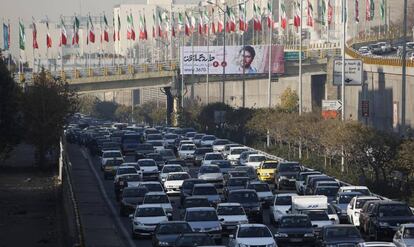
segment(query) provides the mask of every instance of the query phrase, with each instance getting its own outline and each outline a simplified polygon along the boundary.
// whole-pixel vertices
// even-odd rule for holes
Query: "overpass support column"
[[[171,92],[171,87],[164,87],[164,91],[167,99],[167,104],[166,111],[167,125],[170,126],[172,125],[172,116],[174,109],[174,98]]]

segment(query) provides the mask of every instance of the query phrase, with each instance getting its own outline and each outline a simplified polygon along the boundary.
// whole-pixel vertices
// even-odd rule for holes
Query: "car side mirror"
[[[313,228],[317,228],[319,226],[317,225],[312,225]]]
[[[224,218],[220,218],[219,221],[224,222],[225,219]]]
[[[336,221],[336,219],[334,218],[330,218],[330,221]]]

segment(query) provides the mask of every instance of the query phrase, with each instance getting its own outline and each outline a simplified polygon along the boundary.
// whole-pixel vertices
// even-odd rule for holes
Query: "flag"
[[[32,43],[33,49],[37,49],[39,48],[37,40],[37,29],[34,18],[32,24],[33,25],[32,32],[32,36],[33,38]]]
[[[300,2],[296,1],[294,3],[294,8],[295,12],[294,17],[294,25],[297,29],[301,24],[301,14],[300,7],[301,9]]]
[[[375,7],[374,0],[366,0],[366,20],[368,21],[372,21],[374,19],[374,15]]]
[[[9,50],[10,48],[10,24],[3,23],[3,44],[4,50]]]
[[[144,39],[147,40],[148,38],[148,34],[146,25],[146,21],[145,14],[143,18],[144,22]]]
[[[115,24],[115,14],[113,17],[113,23],[112,21],[113,27],[113,41],[115,42],[116,41],[116,37]]]
[[[375,10],[375,5],[374,0],[370,0],[370,6],[371,20],[375,19],[374,18]]]
[[[247,27],[248,29],[245,13],[246,13],[245,4],[239,4],[239,31],[243,31],[243,32],[247,31]]]
[[[257,31],[261,31],[262,29],[261,19],[260,8],[256,3],[253,3],[254,17],[254,30]]]
[[[287,26],[287,18],[285,5],[284,0],[280,0],[281,17],[280,18],[281,27],[285,30]]]
[[[74,22],[73,25],[73,30],[72,45],[78,45],[79,43],[79,23],[80,25],[79,19],[75,16]]]
[[[203,12],[200,11],[199,18],[198,27],[198,31],[199,35],[203,35]]]
[[[321,23],[324,27],[326,24],[326,5],[325,0],[322,0],[321,5]]]
[[[89,22],[90,26],[89,33],[89,42],[94,43],[95,43],[95,38],[94,27],[90,14],[89,16]]]
[[[169,17],[167,13],[168,12],[163,12],[162,15],[162,17],[164,25],[164,37],[167,38],[168,33],[170,30],[170,22]]]
[[[209,28],[209,24],[210,20],[208,16],[208,14],[205,10],[204,12],[203,17],[203,21],[204,27],[203,25],[204,33],[207,34],[208,34]]]
[[[385,0],[381,0],[380,9],[380,15],[382,20],[384,21],[385,19],[385,8],[386,8],[385,4]]]
[[[19,46],[21,50],[25,50],[25,29],[24,25],[21,21],[20,19],[19,21]]]
[[[185,33],[188,37],[189,36],[191,32],[190,27],[190,22],[189,17],[187,12],[185,12],[186,17],[185,28]]]
[[[117,36],[117,40],[120,41],[120,36],[121,24],[121,20],[119,14],[118,15],[118,23]]]
[[[67,34],[63,19],[62,15],[61,17],[61,33],[59,46],[66,45],[67,45]]]
[[[234,14],[231,9],[227,6],[226,5],[226,10],[228,21],[227,19],[226,28],[226,32],[235,32],[236,25],[235,20]]]
[[[46,41],[47,48],[51,48],[52,46],[52,39],[49,32],[49,27],[48,18],[46,21],[47,32]]]
[[[359,23],[359,0],[355,0],[355,22],[358,23]]]
[[[313,17],[313,7],[309,0],[307,0],[308,7],[307,8],[307,26],[313,27],[314,22]]]
[[[105,13],[104,15],[104,19],[103,17],[105,26],[104,30],[103,39],[103,40],[107,42],[109,42],[109,33],[108,31],[109,27],[107,19]]]
[[[152,37],[155,38],[156,37],[156,33],[155,29],[156,21],[155,12],[153,12],[153,22],[152,33]]]
[[[217,32],[215,22],[215,15],[214,8],[212,8],[212,17],[211,28],[211,32],[214,34]]]
[[[181,32],[184,28],[184,23],[182,13],[179,13],[178,18],[178,24],[177,22],[178,26],[177,24],[178,30],[178,32]]]
[[[217,25],[217,32],[220,33],[222,32],[224,28],[224,24],[219,15],[219,19]],[[223,15],[225,14],[224,12]]]
[[[176,22],[175,18],[174,13],[172,13],[171,28],[171,35],[172,37],[176,37],[176,29],[175,24],[176,26]]]
[[[328,0],[328,24],[329,26],[332,22],[333,16],[333,6],[331,4],[331,0]]]
[[[145,32],[144,27],[143,18],[140,12],[139,19],[139,39],[141,40],[145,40]]]
[[[269,28],[272,28],[273,27],[273,23],[272,8],[272,7],[270,0],[267,5],[267,24]]]
[[[162,23],[163,23],[162,19],[162,15],[160,11],[158,11],[158,36],[161,37],[163,36],[162,31]]]
[[[127,16],[128,29],[127,32],[127,39],[130,40],[134,40],[135,42],[135,34],[133,20],[132,12],[128,15]]]

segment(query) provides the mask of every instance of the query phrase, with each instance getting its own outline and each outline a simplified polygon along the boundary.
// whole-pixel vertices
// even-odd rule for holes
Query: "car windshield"
[[[248,189],[253,189],[257,191],[258,192],[269,192],[270,190],[269,186],[267,185],[269,184],[252,184],[250,185],[249,185]]]
[[[167,134],[169,135],[165,135],[165,139],[177,139],[178,137],[178,135],[174,134]]]
[[[414,238],[414,228],[412,227],[405,227],[403,235],[404,239],[405,238],[411,239]]]
[[[370,191],[367,189],[348,189],[350,190],[345,190],[342,192],[357,192],[361,194],[362,195],[368,196],[371,195]]]
[[[143,186],[144,186],[149,190],[147,191],[154,192],[162,192],[164,191],[162,186],[160,185],[162,184],[143,184]]]
[[[137,170],[134,168],[121,168],[123,169],[118,169],[117,171],[118,175],[126,174],[130,174],[137,173]]]
[[[230,172],[229,174],[233,177],[244,177],[248,176],[247,172],[243,171],[240,171],[236,172]]]
[[[159,151],[160,155],[165,156],[175,156],[172,150],[163,150]]]
[[[361,235],[359,231],[354,227],[335,227],[331,228],[327,228],[325,234],[326,239],[328,240],[333,239],[331,240],[337,239],[341,239],[346,238],[344,239],[355,238],[361,238]]]
[[[124,190],[122,196],[125,197],[144,197],[145,195],[148,191],[146,188],[135,188],[133,189],[128,189]]]
[[[216,140],[213,145],[225,145],[229,143],[229,141],[227,140]]]
[[[204,186],[200,187],[195,187],[193,193],[193,195],[217,195],[217,191],[215,187],[213,186]]]
[[[157,166],[155,162],[156,161],[150,160],[146,160],[144,161],[138,161],[138,165],[141,167],[148,167]]]
[[[163,146],[163,142],[158,141],[154,141],[153,143],[152,141],[153,146],[157,146],[158,147]]]
[[[181,174],[171,174],[169,175],[167,180],[171,181],[178,180],[184,180],[189,178],[189,175],[185,173]]]
[[[195,236],[182,236],[176,240],[175,246],[180,247],[186,247],[205,246],[211,246],[215,245],[215,241],[210,237],[207,235],[199,235]]]
[[[232,178],[228,180],[227,185],[228,186],[240,186],[245,187],[249,179],[247,178]]]
[[[109,166],[118,166],[122,164],[124,162],[121,160],[115,160],[111,159],[111,160],[106,161],[106,165]]]
[[[251,156],[250,158],[249,156],[249,161],[252,162],[261,162],[266,160],[266,157],[264,156]]]
[[[272,235],[268,229],[267,227],[256,227],[250,226],[252,227],[241,227],[238,232],[238,238],[263,238],[263,237],[267,238],[271,238],[272,236]]]
[[[161,135],[156,134],[152,134],[147,136],[147,140],[162,140],[163,139]]]
[[[411,211],[408,206],[404,205],[396,205],[391,204],[387,205],[380,205],[379,209],[379,213],[380,217],[397,216],[410,216],[412,215]]]
[[[339,189],[339,187],[318,187],[315,192],[316,195],[335,196],[336,195]]]
[[[146,157],[152,159],[156,161],[163,161],[163,159],[161,155],[157,155],[153,154],[154,155],[146,155]]]
[[[196,134],[193,139],[201,139],[204,135],[205,134]]]
[[[163,173],[178,172],[182,172],[183,170],[184,169],[180,166],[164,166],[162,172]]]
[[[182,187],[184,189],[192,189],[194,185],[194,184],[199,183],[197,184],[204,183],[206,182],[199,180],[201,181],[195,180],[191,180],[189,181],[184,181]]]
[[[142,144],[137,146],[137,150],[153,150],[153,146],[151,145],[146,144]]]
[[[301,169],[299,165],[295,164],[280,164],[278,170],[278,172],[297,172],[301,171]]]
[[[237,154],[235,155],[240,154],[244,152],[249,150],[246,149],[232,149],[230,153],[230,154],[234,155]]]
[[[230,162],[226,161],[216,161],[218,162],[214,162],[211,164],[218,165],[220,169],[227,169],[232,168],[232,166]]]
[[[292,200],[291,196],[277,196],[276,199],[275,205],[286,205],[284,206],[290,205],[292,204]]]
[[[144,199],[144,204],[153,203],[169,203],[169,200],[167,195],[146,195]]]
[[[223,158],[224,157],[220,154],[206,154],[205,160],[222,160]]]
[[[197,149],[196,148],[196,146],[192,145],[183,145],[181,148],[182,151],[189,151]]]
[[[203,149],[199,148],[201,149],[196,149],[195,152],[195,154],[202,155],[209,152],[214,151],[211,149],[207,149],[201,148]]]
[[[198,198],[196,199],[186,199],[184,203],[185,207],[185,208],[196,207],[209,207],[211,206],[207,198]]]
[[[201,210],[197,211],[193,211],[187,212],[186,217],[186,221],[190,222],[199,221],[218,221],[218,217],[217,216],[216,211],[212,210]]]
[[[135,217],[150,217],[165,216],[165,213],[162,207],[149,207],[147,208],[142,208],[138,209],[135,215]]]
[[[245,213],[242,207],[240,206],[219,206],[217,209],[217,214],[220,215],[245,215]]]
[[[347,195],[340,195],[338,201],[339,204],[349,204],[349,203],[352,199],[352,198],[356,196],[356,194],[351,194]]]
[[[121,158],[122,156],[123,155],[119,152],[104,152],[103,154],[103,158]]]
[[[199,171],[201,174],[212,173],[219,173],[221,172],[219,167],[217,166],[201,166]]]
[[[298,216],[284,216],[280,221],[280,227],[283,228],[305,228],[312,227],[311,221],[310,221],[308,217]]]
[[[365,202],[369,201],[370,200],[377,200],[373,198],[370,199],[357,199],[356,202],[355,208],[358,209],[362,208],[364,206]]]
[[[263,162],[262,169],[275,169],[277,168],[277,164],[279,163],[273,162],[275,163],[266,162],[264,164]]]
[[[135,176],[135,174],[133,175],[126,175],[122,176],[122,180],[124,181],[131,182],[141,181],[141,176],[137,174]]]
[[[327,221],[330,219],[325,211],[305,211],[305,212],[309,217],[311,221]]]
[[[230,193],[228,201],[231,202],[247,203],[251,202],[254,203],[259,201],[257,194],[254,192],[232,192],[234,193]]]
[[[204,136],[202,139],[202,140],[207,141],[215,140],[216,138],[213,136]]]
[[[172,224],[160,224],[156,232],[156,234],[162,234],[160,235],[167,234],[177,234],[188,233],[193,232],[188,224],[189,223],[176,223]]]

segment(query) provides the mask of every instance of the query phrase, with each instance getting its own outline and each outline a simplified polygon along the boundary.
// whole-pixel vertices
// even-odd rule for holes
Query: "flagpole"
[[[342,21],[343,27],[342,25],[343,30],[342,43],[342,52],[341,50],[342,56],[342,76],[341,95],[342,103],[341,120],[345,122],[345,109],[346,105],[345,98],[345,60],[346,30],[346,23],[347,19],[346,14],[346,8],[345,3],[346,5],[346,0],[342,0]],[[344,172],[345,159],[344,158],[344,148],[342,144],[341,167],[341,171]]]
[[[300,8],[299,33],[299,114],[301,117],[302,113],[302,103],[303,105],[302,98],[302,85],[303,81],[302,74],[302,40],[303,22],[303,0],[300,0]]]
[[[245,29],[242,34],[242,38],[243,56],[243,74],[242,91],[242,95],[243,99],[242,103],[242,107],[245,108],[245,100],[246,94],[245,89],[246,91],[245,73],[245,66],[244,62],[245,52],[245,33],[247,30],[247,26],[246,9],[246,1],[244,4],[244,8],[243,13],[244,11],[243,21],[244,29]]]
[[[210,19],[207,20],[209,20],[207,24],[208,28],[207,29],[207,67],[206,84],[207,89],[206,92],[206,103],[209,104],[209,93],[210,95],[209,88],[209,74],[210,56],[210,49],[209,51],[210,45]],[[214,15],[213,17],[213,23],[214,21]]]

